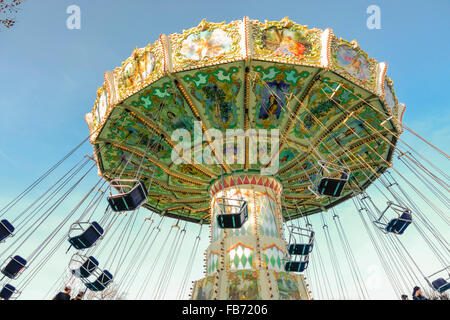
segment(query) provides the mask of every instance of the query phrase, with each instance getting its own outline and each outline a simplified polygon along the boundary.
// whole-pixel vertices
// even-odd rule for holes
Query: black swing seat
[[[113,278],[112,274],[108,271],[104,270],[100,276],[94,282],[88,283],[85,284],[88,289],[92,291],[103,291],[109,284],[112,280]]]
[[[346,167],[341,166],[328,162],[319,159],[318,164],[320,168],[317,173],[316,177],[312,185],[308,187],[317,197],[323,196],[340,197],[345,186],[350,176],[350,170]]]
[[[450,283],[448,282],[443,278],[438,278],[431,283],[434,289],[440,293],[442,294],[443,293],[450,288]]]
[[[342,193],[344,187],[347,182],[348,178],[348,173],[343,173],[340,179],[336,178],[322,178],[319,183],[317,190],[318,190],[319,194],[327,196],[338,197],[340,197]]]
[[[13,286],[9,284],[5,284],[7,285],[4,285],[0,292],[0,299],[7,300],[9,300],[12,296],[16,290],[17,289]]]
[[[387,223],[386,230],[387,232],[391,232],[397,234],[403,234],[407,227],[411,224],[412,220],[412,217],[409,211],[410,210],[405,210],[399,218],[392,219],[388,224]]]
[[[308,259],[307,261],[290,261],[286,262],[285,267],[285,271],[290,272],[303,272],[307,267],[309,263]]]
[[[239,212],[235,213],[231,213],[219,214],[217,216],[217,221],[219,228],[226,229],[237,229],[241,228],[243,224],[247,221],[248,217],[248,205],[246,201],[241,201],[244,203],[239,207]],[[232,206],[230,205],[223,205],[226,206]]]
[[[304,228],[297,226],[288,226],[289,234],[288,255],[298,255],[305,256],[309,255],[312,251],[315,237],[315,232],[308,228]],[[305,237],[309,240],[305,242]]]
[[[72,270],[71,271],[72,274],[79,278],[88,278],[94,271],[98,267],[99,263],[94,257],[91,256],[87,258],[87,259],[80,267],[80,268]]]
[[[135,210],[141,206],[147,199],[148,192],[143,182],[137,181],[135,185],[131,189],[131,190],[125,193],[121,193],[114,195],[108,196],[108,201],[113,211],[118,212],[127,211],[131,211]],[[128,187],[130,186],[121,185],[122,188]]]
[[[26,266],[27,262],[25,259],[17,255],[13,257],[12,257],[10,261],[1,271],[2,274],[7,277],[11,279],[15,279],[24,267]]]
[[[0,221],[0,242],[4,241],[4,240],[10,236],[11,236],[15,229],[11,223],[8,220],[4,219]]]
[[[83,233],[77,236],[69,238],[68,242],[77,249],[80,250],[92,247],[101,236],[103,235],[104,231],[102,227],[96,222],[95,221],[91,223],[91,224]]]
[[[311,252],[313,248],[313,244],[289,244],[288,249],[288,253],[292,255],[307,255]]]

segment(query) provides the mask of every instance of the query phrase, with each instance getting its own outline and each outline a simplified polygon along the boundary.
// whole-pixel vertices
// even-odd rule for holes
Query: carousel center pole
[[[210,186],[211,206],[211,243],[206,252],[205,261],[205,278],[195,281],[191,297],[195,300],[239,300],[278,299],[285,300],[310,299],[304,279],[302,275],[284,272],[284,268],[287,245],[283,235],[283,221],[281,211],[281,201],[282,185],[275,179],[268,176],[252,174],[237,174],[220,179]],[[238,229],[222,229],[218,226],[217,215],[222,213],[221,207],[223,198],[233,201],[246,201],[248,206],[248,220]]]

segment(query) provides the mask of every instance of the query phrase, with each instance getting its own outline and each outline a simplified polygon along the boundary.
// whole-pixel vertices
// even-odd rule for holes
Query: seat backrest
[[[96,268],[98,267],[99,263],[96,259],[91,256],[82,264],[82,265],[79,270],[80,276],[82,278],[89,277]]]
[[[409,222],[411,222],[412,221],[412,217],[409,211],[410,210],[405,210],[400,217],[400,219],[405,220]]]
[[[9,300],[14,293],[16,289],[15,288],[15,287],[9,284],[6,284],[2,289],[0,292],[0,298],[4,299],[5,300]]]
[[[309,244],[290,244],[288,248],[288,250],[289,254],[300,255],[306,255],[310,253],[312,249],[312,245],[308,243]]]
[[[14,278],[26,265],[27,261],[21,257],[17,255],[15,255],[5,267],[2,271],[2,273],[6,276],[10,278]]]
[[[130,207],[136,208],[139,206],[146,200],[147,196],[147,192],[145,186],[142,182],[140,182],[136,184],[136,185],[127,195],[127,201],[130,205]]]
[[[108,284],[111,280],[112,282],[113,276],[108,270],[104,270],[102,274],[99,278],[99,280],[100,278],[103,284]]]
[[[432,286],[436,289],[440,289],[439,288],[444,286],[448,283],[447,282],[446,280],[442,278],[439,278],[437,279],[432,282]]]
[[[84,240],[91,245],[92,245],[103,235],[104,231],[98,223],[94,221],[91,224],[83,233],[83,234],[79,236]]]
[[[5,239],[11,235],[14,231],[15,230],[13,226],[9,223],[9,221],[4,219],[0,221],[0,241],[4,240]]]
[[[15,228],[14,227],[8,220],[4,219],[0,221],[0,228],[2,228],[9,232],[10,233],[14,232]]]
[[[229,214],[221,214],[217,215],[218,226],[221,228],[227,228],[236,229],[241,228],[243,223],[245,222],[246,218],[241,215],[240,213],[236,213],[232,214],[228,213]]]
[[[346,182],[339,179],[327,178],[322,178],[320,181],[317,189],[320,194],[329,196],[338,197],[340,196],[343,188]]]

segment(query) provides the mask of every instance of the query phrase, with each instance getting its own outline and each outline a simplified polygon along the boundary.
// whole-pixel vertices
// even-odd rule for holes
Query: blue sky
[[[450,63],[448,62],[450,21],[448,15],[450,4],[449,0],[435,0],[426,2],[361,0],[331,1],[303,1],[299,0],[271,1],[262,0],[192,1],[138,1],[41,0],[24,2],[17,24],[12,30],[0,32],[0,168],[0,180],[4,182],[0,188],[0,201],[4,202],[18,193],[89,133],[83,117],[92,108],[97,88],[103,83],[103,73],[116,67],[131,54],[135,47],[142,47],[155,41],[161,33],[170,34],[195,26],[204,18],[210,21],[232,21],[246,16],[261,20],[278,20],[286,16],[298,23],[324,29],[330,27],[337,36],[349,40],[356,39],[360,45],[371,57],[388,63],[388,75],[393,79],[396,96],[408,107],[404,119],[407,125],[448,153],[450,111],[448,97]],[[381,7],[381,30],[369,30],[366,26],[366,8],[373,3]],[[81,7],[81,30],[67,30],[66,25],[66,8],[73,4]],[[406,135],[406,140],[422,152],[429,152],[429,148]],[[448,162],[436,157],[436,162],[448,172]],[[354,251],[365,252],[364,244],[355,244]],[[35,286],[33,293],[24,297],[41,298]],[[52,275],[43,271],[42,282]],[[84,152],[91,152],[88,145]]]

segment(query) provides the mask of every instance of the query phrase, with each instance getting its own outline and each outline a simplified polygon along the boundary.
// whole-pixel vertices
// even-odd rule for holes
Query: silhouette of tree
[[[86,295],[84,300],[126,300],[126,294],[124,293],[119,293],[117,285],[113,283],[108,286],[105,290],[98,292],[96,292],[88,291]]]
[[[0,0],[0,31],[3,29],[9,29],[13,27],[16,23],[16,15],[19,11],[20,10],[19,6],[25,1],[23,0]]]

